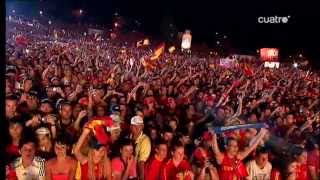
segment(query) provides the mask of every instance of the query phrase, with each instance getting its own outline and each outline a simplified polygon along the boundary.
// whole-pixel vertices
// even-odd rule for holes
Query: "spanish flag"
[[[112,123],[112,118],[108,117],[95,117],[90,120],[90,121],[86,123],[84,127],[90,129],[93,133],[95,137],[100,144],[105,144],[108,142],[109,138],[105,132],[104,130],[105,128],[109,128],[112,126],[113,122]]]
[[[158,47],[154,52],[154,53],[150,58],[150,60],[155,60],[159,58],[164,51],[165,49],[165,43],[161,43]]]
[[[245,64],[243,68],[243,71],[245,75],[250,77],[254,75],[254,73],[252,67],[247,64]]]
[[[147,71],[151,71],[155,69],[156,65],[155,63],[148,59],[142,58],[141,61],[142,64]]]

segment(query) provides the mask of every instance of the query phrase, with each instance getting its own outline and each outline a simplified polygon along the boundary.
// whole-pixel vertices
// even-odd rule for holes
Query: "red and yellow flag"
[[[254,74],[253,70],[251,66],[247,64],[245,64],[243,68],[244,74],[247,76],[253,76]]]
[[[148,59],[142,58],[141,61],[142,64],[147,71],[151,71],[155,69],[156,68],[156,64],[150,60]]]
[[[158,47],[154,52],[154,53],[150,58],[150,60],[155,60],[159,58],[164,51],[165,49],[165,43],[161,43]]]

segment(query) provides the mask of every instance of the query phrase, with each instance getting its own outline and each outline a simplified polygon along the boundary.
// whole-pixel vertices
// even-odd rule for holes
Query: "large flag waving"
[[[150,60],[155,60],[159,58],[164,51],[165,49],[165,43],[161,43],[156,49],[154,52],[154,53],[150,58]]]
[[[243,68],[244,73],[245,75],[250,77],[254,75],[254,73],[252,67],[247,64],[245,64]]]

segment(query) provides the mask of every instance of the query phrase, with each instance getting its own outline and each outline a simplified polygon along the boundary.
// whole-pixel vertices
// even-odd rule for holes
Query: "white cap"
[[[113,122],[117,122],[117,123],[121,122],[121,120],[120,116],[116,114],[113,114],[109,116],[111,117]]]
[[[49,129],[45,127],[40,127],[42,128],[38,128],[36,131],[36,134],[39,135],[50,135],[50,133]]]
[[[131,125],[143,125],[144,124],[143,119],[141,116],[135,116],[131,118]]]

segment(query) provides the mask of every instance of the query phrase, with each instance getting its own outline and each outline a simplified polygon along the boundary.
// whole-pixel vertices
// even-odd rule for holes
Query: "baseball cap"
[[[60,81],[59,80],[59,78],[55,76],[53,77],[52,77],[50,81],[51,81],[51,83],[56,80]]]
[[[131,125],[143,125],[144,123],[142,117],[138,116],[135,116],[131,118]]]
[[[121,120],[120,116],[116,114],[114,114],[110,115],[110,116],[113,122],[120,123],[121,121]]]
[[[34,91],[30,91],[29,94],[29,95],[34,97],[38,97],[38,92]]]
[[[43,98],[45,99],[41,99],[41,103],[53,103],[47,98]]]
[[[88,106],[89,102],[88,97],[83,97],[79,99],[78,103],[84,106]]]
[[[37,135],[50,135],[50,132],[48,128],[45,127],[41,127],[37,129],[36,132]]]
[[[114,105],[114,107],[113,105],[111,109],[112,113],[114,113],[120,112],[120,106],[118,105]]]

